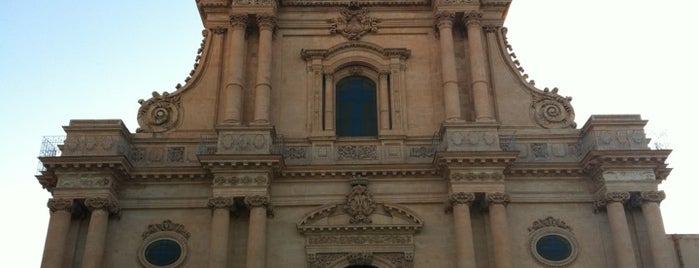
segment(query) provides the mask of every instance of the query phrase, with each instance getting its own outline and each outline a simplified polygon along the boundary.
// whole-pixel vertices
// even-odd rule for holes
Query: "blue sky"
[[[3,101],[0,110],[1,139],[5,144],[0,165],[4,172],[0,184],[0,209],[4,214],[0,230],[5,242],[0,243],[4,263],[36,268],[40,261],[48,218],[47,199],[49,195],[34,179],[41,139],[45,135],[63,135],[62,127],[72,119],[122,119],[133,133],[136,128],[137,99],[149,97],[152,91],[173,91],[176,84],[182,82],[192,68],[201,37],[202,26],[193,0],[58,1],[42,0],[5,0],[0,3],[0,89]],[[650,121],[648,132],[665,134],[664,142],[675,149],[669,161],[675,169],[663,187],[669,196],[662,206],[667,233],[699,233],[699,220],[687,217],[697,186],[692,168],[692,153],[699,150],[693,134],[697,130],[693,118],[696,67],[699,57],[693,52],[699,43],[691,34],[699,23],[692,11],[698,10],[699,4],[688,0],[649,1],[557,0],[515,1],[512,5],[507,23],[509,40],[524,68],[540,87],[559,87],[562,95],[572,96],[578,125],[582,126],[591,114],[618,113],[640,114]]]

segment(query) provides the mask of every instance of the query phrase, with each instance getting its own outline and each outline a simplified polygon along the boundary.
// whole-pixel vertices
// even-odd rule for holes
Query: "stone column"
[[[66,245],[66,241],[70,226],[73,206],[73,200],[69,199],[57,199],[53,198],[48,201],[47,205],[51,212],[47,234],[46,238],[41,267],[44,268],[60,268],[62,264]]]
[[[223,268],[227,267],[228,247],[230,219],[230,211],[233,207],[234,201],[232,198],[216,197],[208,200],[208,206],[212,208],[213,212],[211,226],[211,235],[209,253],[209,268]]]
[[[276,22],[276,17],[269,14],[258,14],[257,17],[259,32],[257,72],[257,80],[255,89],[254,112],[254,124],[269,124],[269,117],[271,90],[271,76],[272,54],[272,44],[273,32]]]
[[[454,18],[455,14],[453,12],[441,11],[435,14],[435,22],[439,31],[442,71],[442,82],[444,102],[445,114],[446,121],[463,121],[461,114],[461,107],[457,80],[454,47],[452,32]]]
[[[662,191],[650,191],[646,192],[641,192],[641,198],[642,202],[641,206],[645,221],[649,239],[650,241],[651,252],[653,259],[654,267],[675,267],[674,254],[670,249],[667,236],[665,232],[663,221],[659,206],[660,202],[665,199],[665,193]]]
[[[247,261],[246,268],[266,268],[266,227],[267,207],[269,204],[268,197],[256,195],[257,196],[248,196],[243,200],[250,210],[249,226],[247,248]]]
[[[478,12],[466,13],[464,19],[467,30],[471,77],[471,84],[473,95],[475,115],[478,122],[489,122],[494,121],[494,116],[492,98],[490,97],[489,86],[487,71],[486,57],[484,53],[484,44],[482,36],[482,27],[480,21],[482,14]]]
[[[604,195],[601,200],[598,201],[598,206],[602,204],[606,205],[607,214],[609,222],[616,263],[615,267],[622,268],[633,268],[637,267],[636,264],[634,250],[626,218],[624,206],[623,204],[630,198],[629,192],[609,192]]]
[[[505,193],[496,192],[496,193],[486,193],[486,199],[488,203],[491,233],[493,244],[493,253],[495,261],[495,268],[512,268],[511,259],[511,252],[509,240],[509,231],[506,207],[506,205],[509,201],[509,196]]]
[[[335,99],[334,94],[335,92],[333,76],[332,74],[325,74],[324,95],[325,99],[324,100],[324,130],[333,130],[334,128],[335,114],[334,110],[335,102],[334,104]]]
[[[449,200],[451,204],[453,213],[454,223],[455,247],[456,245],[457,268],[476,268],[475,255],[472,232],[472,228],[470,214],[470,205],[475,199],[475,193],[470,193],[458,192],[450,195]]]
[[[110,213],[116,213],[117,209],[115,201],[105,198],[88,198],[83,202],[86,208],[91,211],[90,221],[88,227],[84,253],[82,259],[82,268],[98,268],[102,267],[102,259],[104,254],[104,250],[108,224],[108,220]]]
[[[224,123],[240,124],[242,120],[243,80],[243,76],[245,72],[244,66],[245,54],[245,33],[247,25],[247,14],[235,14],[230,16],[230,21],[231,27],[229,41],[227,65],[225,76],[228,82],[225,88],[225,98]]]

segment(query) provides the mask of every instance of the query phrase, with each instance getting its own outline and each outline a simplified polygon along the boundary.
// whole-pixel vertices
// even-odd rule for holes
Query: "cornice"
[[[117,155],[119,156],[71,156],[49,157],[38,157],[48,172],[62,171],[83,171],[106,170],[104,169],[114,170],[127,173],[133,168],[125,156]]]
[[[508,176],[516,176],[527,177],[531,176],[542,177],[577,177],[582,176],[585,174],[583,169],[579,163],[553,163],[549,162],[543,163],[536,162],[520,163],[515,162],[515,163],[507,168],[504,172]]]
[[[438,174],[431,164],[379,164],[375,165],[367,164],[365,165],[328,165],[306,166],[289,166],[284,168],[281,172],[281,177],[332,177],[363,176],[382,177],[387,176],[391,177],[400,176],[433,176]]]
[[[453,151],[449,152],[439,152],[435,155],[434,164],[439,167],[448,166],[477,167],[490,166],[505,167],[511,165],[516,159],[519,153],[520,152],[504,151]]]
[[[232,168],[237,169],[280,169],[284,167],[284,161],[282,155],[243,155],[221,154],[216,154],[214,155],[198,155],[199,159],[204,168],[212,170],[221,169],[228,169]]]
[[[666,179],[672,169],[667,167],[668,166],[665,162],[672,150],[596,150],[588,152],[581,162],[583,168],[585,172],[591,175],[597,174],[607,168],[653,168],[657,180],[662,180]]]
[[[351,2],[355,2],[362,6],[431,6],[431,0],[280,0],[281,6],[301,6],[305,7],[318,6],[348,6]]]

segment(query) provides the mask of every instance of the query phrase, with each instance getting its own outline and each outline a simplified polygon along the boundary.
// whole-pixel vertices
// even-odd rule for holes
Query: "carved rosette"
[[[236,27],[245,28],[247,27],[248,19],[248,15],[246,14],[233,14],[229,16],[229,21],[231,26]]]
[[[357,183],[352,186],[350,193],[346,196],[346,202],[342,209],[351,216],[350,223],[353,224],[371,224],[372,220],[369,216],[373,213],[377,206],[365,183]]]
[[[108,198],[86,198],[84,202],[84,204],[87,209],[91,211],[98,210],[105,210],[113,214],[117,214],[119,211],[118,205],[116,201]]]
[[[165,91],[162,95],[156,92],[153,92],[152,97],[146,101],[142,100],[142,99],[138,101],[141,106],[138,111],[137,119],[140,127],[137,130],[137,132],[154,132],[152,133],[164,132],[173,129],[179,121],[180,105],[180,96],[175,94],[171,95]]]
[[[47,205],[51,212],[53,212],[65,210],[69,212],[72,212],[73,208],[73,200],[71,199],[59,199],[53,198],[48,200]]]
[[[573,98],[569,97],[563,97],[557,94],[557,89],[555,88],[550,92],[546,88],[544,93],[535,97],[532,103],[531,112],[537,124],[545,128],[576,128],[576,123],[574,122],[575,116],[573,108],[570,102]]]
[[[209,198],[207,205],[211,208],[214,209],[233,209],[234,201],[234,199],[232,198],[219,197]]]
[[[486,200],[489,205],[497,204],[506,205],[510,202],[510,198],[508,194],[500,192],[494,192],[492,193],[487,193],[486,196]]]
[[[659,204],[661,202],[666,198],[665,192],[663,191],[647,191],[645,192],[641,192],[640,194],[643,202],[654,202]]]
[[[369,11],[365,8],[361,7],[355,2],[350,2],[349,7],[344,7],[340,9],[340,17],[330,20],[331,24],[331,28],[330,32],[334,34],[337,33],[341,34],[350,40],[358,40],[365,34],[378,31],[378,24],[379,20],[368,15]]]

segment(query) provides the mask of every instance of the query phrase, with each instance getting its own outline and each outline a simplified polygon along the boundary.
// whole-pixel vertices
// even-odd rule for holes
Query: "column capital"
[[[227,208],[233,210],[234,208],[234,200],[233,198],[219,197],[213,197],[208,200],[207,205],[209,207],[213,209]]]
[[[661,202],[666,198],[665,192],[663,191],[646,191],[640,193],[642,201],[645,202],[654,202],[659,204]]]
[[[215,27],[210,30],[215,34],[219,35],[223,34],[227,32],[227,28],[219,26]]]
[[[435,26],[439,29],[446,27],[450,29],[452,28],[455,16],[455,13],[451,11],[443,11],[445,10],[435,13],[434,17],[435,21]]]
[[[48,200],[47,205],[51,212],[62,211],[60,210],[65,210],[69,212],[72,212],[73,208],[73,200],[71,199],[62,199],[52,198]]]
[[[472,12],[465,13],[463,18],[466,26],[475,25],[480,26],[481,24],[482,13],[477,11],[470,11]]]
[[[231,14],[229,17],[229,21],[231,26],[235,27],[239,27],[243,28],[247,27],[248,19],[248,14],[242,13],[239,13],[235,14]]]
[[[275,15],[271,14],[266,14],[262,13],[264,14],[258,14],[256,15],[258,27],[262,30],[273,30],[276,25],[277,19]]]
[[[98,210],[104,210],[108,212],[113,214],[117,214],[119,211],[118,205],[116,201],[110,198],[86,198],[84,202],[85,207],[89,210],[91,211]]]
[[[253,195],[251,196],[247,196],[244,198],[244,202],[247,207],[251,209],[253,208],[260,207],[268,207],[269,205],[269,198],[266,196],[257,195]]]
[[[616,202],[623,203],[630,199],[630,193],[628,192],[608,192],[603,195],[602,198],[606,203],[612,203]]]
[[[499,192],[493,192],[491,193],[486,193],[486,200],[489,205],[498,204],[506,205],[510,202],[510,198],[508,194],[507,193]]]
[[[496,25],[485,25],[484,28],[485,32],[488,33],[494,33],[498,31],[501,27]]]
[[[449,195],[449,200],[450,205],[465,205],[470,206],[475,199],[475,193],[469,192],[470,193],[462,192],[457,192]]]

